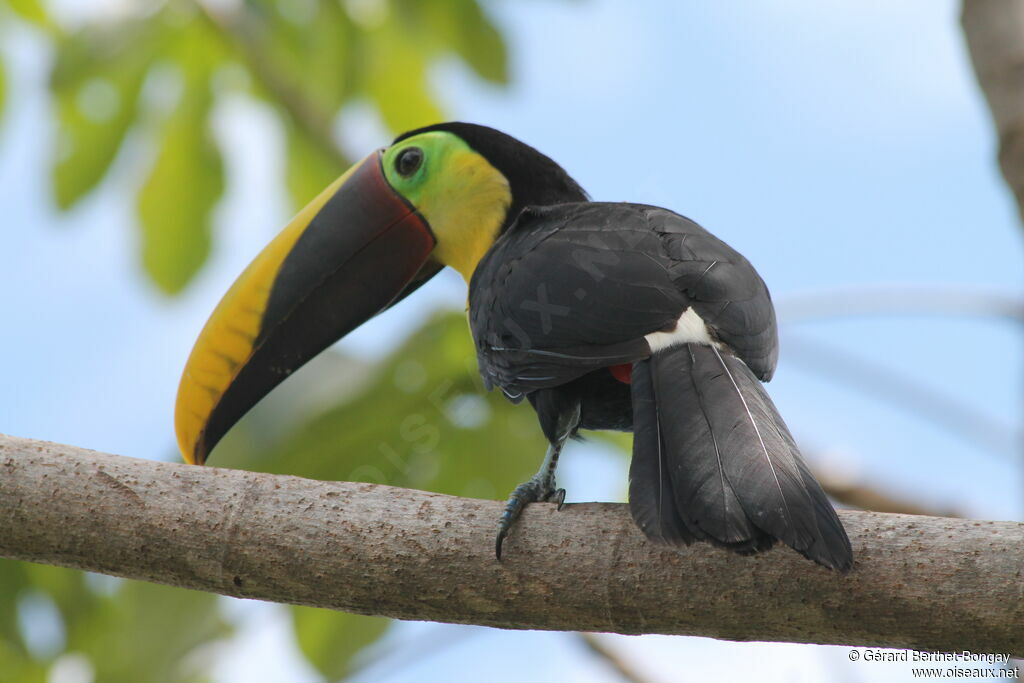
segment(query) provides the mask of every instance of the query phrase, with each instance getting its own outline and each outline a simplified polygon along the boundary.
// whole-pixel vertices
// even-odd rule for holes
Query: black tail
[[[852,566],[852,549],[844,529],[828,499],[807,468],[789,432],[760,382],[740,359],[709,345],[690,344],[669,349],[634,365],[632,380],[634,443],[630,477],[630,508],[637,525],[653,540],[679,545],[702,539],[745,555],[768,549],[777,538],[813,561],[844,572]]]

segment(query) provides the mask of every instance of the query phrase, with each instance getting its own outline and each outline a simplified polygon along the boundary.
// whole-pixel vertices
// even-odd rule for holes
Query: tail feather
[[[698,536],[691,532],[678,514],[669,466],[661,437],[660,421],[649,362],[645,361],[634,365],[631,387],[634,417],[634,453],[643,453],[642,458],[634,456],[631,463],[629,496],[631,513],[636,523],[647,536],[655,540],[675,545],[688,544],[703,536],[698,529]]]
[[[807,557],[828,567],[844,570],[852,565],[852,552],[848,538],[829,501],[805,465],[793,439],[760,382],[741,360],[710,345],[691,344],[662,351],[634,368],[633,400],[635,437],[629,501],[636,521],[649,537],[671,543],[701,538],[744,554],[766,550],[777,538]],[[682,521],[683,532],[670,526],[672,519]]]

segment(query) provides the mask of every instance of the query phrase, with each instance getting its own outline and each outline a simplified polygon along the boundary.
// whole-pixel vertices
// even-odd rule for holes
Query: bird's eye
[[[395,159],[395,169],[402,177],[408,177],[415,173],[422,163],[423,159],[423,151],[417,147],[410,147],[401,151]]]

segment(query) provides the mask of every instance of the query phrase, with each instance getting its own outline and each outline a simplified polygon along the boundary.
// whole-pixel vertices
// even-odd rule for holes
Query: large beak
[[[175,424],[179,446],[186,461],[202,465],[213,447],[246,412],[290,374],[334,342],[416,287],[440,269],[428,258],[436,242],[425,219],[388,184],[381,165],[382,154],[379,150],[351,168],[300,212],[243,272],[215,309],[196,342],[183,373],[177,398]]]

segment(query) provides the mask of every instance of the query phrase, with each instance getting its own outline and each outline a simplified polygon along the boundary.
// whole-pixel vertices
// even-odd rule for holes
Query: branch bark
[[[61,445],[0,435],[0,556],[81,569],[229,595],[395,617],[511,628],[699,635],[736,640],[765,640],[1024,654],[1024,524],[844,511],[841,515],[855,547],[856,567],[845,576],[820,568],[784,547],[747,559],[701,544],[680,553],[649,544],[632,523],[626,505],[614,504],[530,505],[508,541],[503,563],[493,559],[493,535],[502,504],[369,484],[313,481],[290,477],[131,459]]]
[[[1015,195],[1019,210],[1024,219],[1024,0],[964,0],[961,19],[975,73],[992,113],[999,139],[999,161],[1003,175]]]

